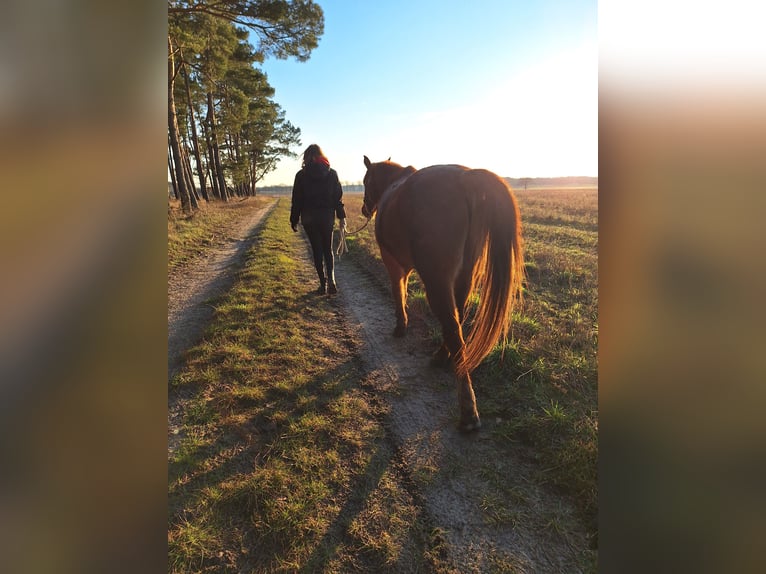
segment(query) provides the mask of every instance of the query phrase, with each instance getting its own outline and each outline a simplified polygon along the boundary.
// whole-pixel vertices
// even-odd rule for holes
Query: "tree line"
[[[234,195],[243,196],[255,195],[257,182],[275,168],[280,156],[295,156],[290,147],[300,145],[300,129],[287,121],[283,109],[273,100],[274,92],[260,66],[267,57],[290,58],[305,61],[316,46],[324,28],[324,16],[320,6],[309,0],[168,0],[168,164],[173,192],[186,212],[197,209],[200,201],[213,198],[226,201]]]

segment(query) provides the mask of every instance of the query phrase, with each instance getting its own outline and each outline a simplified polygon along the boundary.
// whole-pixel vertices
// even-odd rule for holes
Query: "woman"
[[[317,144],[311,144],[303,154],[302,168],[296,175],[292,193],[292,203],[290,219],[292,230],[296,232],[299,218],[310,241],[313,254],[314,264],[320,281],[319,294],[337,294],[334,272],[334,260],[332,250],[332,235],[335,215],[339,218],[341,229],[346,229],[346,216],[342,199],[342,190],[336,171],[330,168],[330,162]]]

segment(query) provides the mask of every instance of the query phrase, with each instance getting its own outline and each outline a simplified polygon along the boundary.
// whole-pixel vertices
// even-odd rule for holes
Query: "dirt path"
[[[518,572],[578,572],[578,553],[587,546],[585,532],[557,531],[555,525],[564,514],[571,517],[574,511],[566,500],[538,486],[529,464],[518,458],[497,460],[498,452],[488,441],[495,421],[484,421],[484,428],[478,433],[463,435],[455,428],[458,419],[455,375],[428,366],[431,351],[413,336],[398,339],[393,337],[394,315],[389,295],[363,271],[349,261],[341,260],[337,265],[340,300],[356,323],[352,328],[361,330],[365,344],[363,355],[381,390],[386,391],[391,403],[390,432],[408,467],[409,473],[420,489],[430,519],[448,544],[451,560],[459,572],[513,571]],[[493,502],[502,497],[503,513],[493,515]],[[505,484],[493,486],[499,468]],[[508,485],[512,485],[514,500],[507,500]]]
[[[206,302],[222,293],[231,286],[237,269],[241,266],[245,251],[252,245],[260,224],[276,205],[276,199],[271,198],[269,203],[241,220],[229,231],[228,242],[225,246],[210,250],[206,257],[171,273],[168,278],[168,381],[179,372],[183,352],[199,341],[215,310]],[[184,395],[170,388],[169,392],[168,451],[169,456],[176,450],[181,438],[179,430]]]

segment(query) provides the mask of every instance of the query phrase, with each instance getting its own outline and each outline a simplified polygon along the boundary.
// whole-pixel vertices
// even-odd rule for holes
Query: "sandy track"
[[[391,404],[389,431],[406,464],[409,474],[420,490],[430,521],[448,544],[450,558],[456,570],[463,573],[493,571],[501,564],[518,572],[578,572],[578,553],[587,546],[585,531],[560,533],[545,527],[551,518],[562,513],[572,515],[575,511],[565,499],[539,486],[528,463],[508,452],[498,453],[489,440],[494,421],[483,421],[484,426],[480,432],[464,435],[457,430],[458,417],[456,380],[453,374],[429,366],[431,349],[424,347],[422,340],[412,334],[400,339],[392,336],[395,320],[390,296],[371,277],[345,258],[337,263],[336,272],[340,291],[339,300],[348,309],[352,329],[360,329],[365,342],[362,354],[380,390],[386,394]],[[533,518],[514,523],[509,519],[491,520],[493,487],[484,480],[482,470],[497,463],[502,463],[503,478],[518,494],[518,515]],[[514,506],[508,500],[503,505]],[[496,460],[500,453],[503,461]]]
[[[236,227],[230,230],[227,245],[210,251],[205,259],[177,270],[168,276],[168,363],[169,379],[175,375],[178,369],[181,354],[199,339],[204,328],[212,316],[213,309],[204,303],[225,291],[231,284],[234,278],[234,270],[241,264],[244,253],[254,240],[254,236],[260,223],[276,204],[276,200],[272,200],[269,204],[238,223]]]
[[[168,380],[172,379],[178,372],[182,364],[183,353],[200,340],[205,328],[212,317],[214,310],[207,302],[230,288],[235,278],[236,272],[241,266],[245,252],[253,243],[260,225],[276,206],[276,199],[271,199],[270,203],[242,220],[229,231],[227,245],[211,250],[203,260],[196,261],[168,275]],[[168,410],[168,451],[169,457],[175,451],[182,437],[179,431],[183,402],[186,398],[182,392],[169,389]]]

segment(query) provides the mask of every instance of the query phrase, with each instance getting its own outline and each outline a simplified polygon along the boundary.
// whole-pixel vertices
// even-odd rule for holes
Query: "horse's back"
[[[451,224],[455,217],[465,216],[461,212],[460,208],[462,204],[460,197],[464,192],[460,184],[460,176],[470,170],[466,167],[457,165],[435,165],[418,170],[408,178],[400,188],[397,201],[398,217],[408,221],[413,226],[421,226],[424,218],[434,219],[443,224],[449,220]]]
[[[397,257],[405,268],[420,260],[421,264],[427,259],[434,259],[444,266],[447,257],[459,259],[470,236],[477,236],[470,242],[480,241],[487,231],[485,220],[488,212],[496,206],[504,211],[502,204],[515,203],[507,184],[494,173],[484,169],[473,169],[457,164],[442,164],[422,168],[411,175],[381,202],[376,225],[376,234],[379,244]],[[480,211],[484,215],[476,218]]]
[[[442,165],[435,165],[420,169],[408,178],[407,182],[411,188],[421,193],[426,192],[443,190],[445,186],[449,188],[456,184],[462,174],[471,170],[465,166],[454,164],[446,164]]]
[[[490,189],[512,196],[511,190],[506,181],[493,172],[485,169],[474,169],[455,164],[447,164],[430,166],[417,171],[407,180],[407,192],[417,198],[430,199],[436,196],[450,196],[454,194],[475,194]]]

